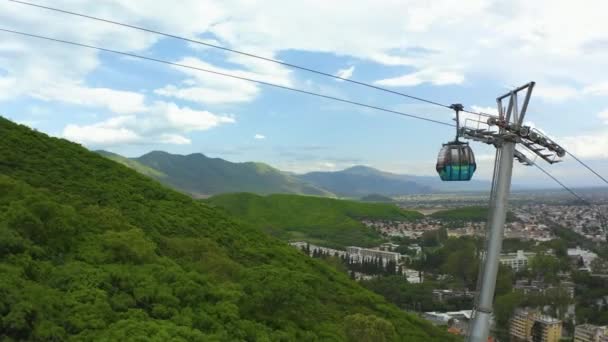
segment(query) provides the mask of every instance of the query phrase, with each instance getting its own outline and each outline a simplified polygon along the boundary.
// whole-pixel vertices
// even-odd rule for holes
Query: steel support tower
[[[486,115],[486,121],[472,119],[467,119],[460,133],[463,137],[496,146],[496,155],[489,210],[489,215],[486,226],[486,241],[485,254],[478,278],[478,292],[468,338],[468,342],[486,342],[489,334],[493,311],[493,303],[506,217],[508,208],[508,199],[510,191],[514,158],[525,165],[533,165],[534,161],[529,159],[526,155],[516,149],[516,144],[521,146],[549,163],[557,163],[565,154],[565,150],[553,141],[537,130],[524,125],[524,119],[535,83],[531,82],[497,98],[498,116]],[[523,103],[520,110],[518,100],[519,93],[525,93]],[[508,98],[508,107],[502,105]]]

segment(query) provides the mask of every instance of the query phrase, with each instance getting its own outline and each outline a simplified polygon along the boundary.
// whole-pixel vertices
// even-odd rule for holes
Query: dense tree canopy
[[[335,247],[343,247],[351,245],[362,246],[375,246],[382,242],[380,234],[375,230],[362,224],[361,219],[386,220],[399,220],[403,221],[424,218],[420,212],[403,210],[393,204],[377,203],[366,203],[354,201],[307,196],[280,194],[262,196],[249,193],[236,193],[218,195],[210,198],[208,202],[221,208],[242,221],[242,225],[263,229],[282,239],[305,239],[312,242]]]
[[[150,179],[65,140],[52,138],[0,118],[0,331],[5,340],[52,340],[233,341],[310,341],[355,339],[361,341],[443,341],[451,339],[434,327],[418,318],[403,312],[380,297],[364,289],[336,270],[253,228],[240,226],[218,210],[162,186]],[[352,336],[370,336],[370,339],[358,339]]]

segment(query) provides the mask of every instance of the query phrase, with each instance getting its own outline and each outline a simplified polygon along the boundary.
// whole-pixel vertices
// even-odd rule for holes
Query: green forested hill
[[[232,215],[240,219],[244,225],[263,229],[276,236],[285,240],[303,239],[308,241],[336,247],[342,247],[351,245],[364,246],[372,246],[381,243],[380,235],[374,230],[366,227],[360,221],[365,218],[395,220],[409,220],[423,217],[421,213],[402,210],[395,205],[376,203],[367,203],[307,196],[289,195],[276,195],[262,196],[246,193],[226,194],[211,197],[208,201],[224,209]]]
[[[432,325],[402,311],[351,281],[348,277],[257,230],[240,226],[214,208],[168,189],[128,168],[62,139],[55,139],[0,118],[0,335],[7,340],[62,341],[66,340],[225,341],[445,341],[451,339]]]
[[[211,158],[199,153],[187,155],[178,155],[160,151],[154,151],[137,158],[128,158],[104,151],[99,151],[99,153],[111,159],[124,164],[163,183],[181,191],[198,196],[203,196],[221,193],[240,192],[250,192],[262,194],[279,193],[292,193],[325,196],[333,196],[333,194],[318,187],[314,186],[263,163],[248,162],[244,163],[234,163],[218,158]]]

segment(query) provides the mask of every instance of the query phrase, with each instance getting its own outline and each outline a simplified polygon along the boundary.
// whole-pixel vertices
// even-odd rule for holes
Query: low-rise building
[[[608,341],[608,326],[598,326],[590,324],[583,324],[575,326],[574,338],[574,342],[601,342]]]
[[[458,290],[458,289],[454,290],[450,289],[436,289],[432,291],[433,297],[436,301],[443,302],[453,298],[462,298],[473,299],[476,293],[467,289]]]
[[[543,315],[536,319],[533,324],[532,328],[531,339],[532,342],[557,342],[561,339],[562,333],[562,321],[548,316]]]
[[[400,246],[400,245],[388,242],[380,245],[379,249],[385,251],[393,251]]]
[[[528,267],[529,260],[537,254],[533,252],[524,252],[523,250],[519,250],[514,253],[500,253],[500,263],[510,267],[516,272],[524,270]]]
[[[521,342],[528,341],[531,336],[532,328],[535,320],[539,317],[539,313],[537,311],[525,310],[517,310],[513,316],[510,321],[510,328],[509,332],[512,341],[517,342]]]
[[[410,269],[402,269],[402,273],[406,278],[408,283],[415,284],[422,283],[424,279],[421,272],[416,270]]]
[[[510,332],[511,340],[515,342],[557,342],[561,339],[562,331],[562,322],[554,318],[548,316],[542,315],[536,310],[517,310],[511,319]]]
[[[382,259],[384,264],[388,263],[390,261],[399,262],[401,258],[401,254],[396,252],[384,251],[376,249],[372,249],[353,246],[350,246],[345,249],[347,253],[351,259],[357,262],[361,262],[367,260]]]
[[[573,282],[569,281],[562,281],[556,286],[548,284],[542,281],[528,280],[523,279],[521,280],[517,280],[513,287],[516,290],[522,291],[525,294],[529,294],[544,295],[548,292],[555,291],[563,291],[568,294],[569,299],[574,297],[575,286]]]
[[[569,248],[567,251],[568,256],[571,258],[576,258],[582,260],[584,267],[581,268],[588,271],[592,270],[591,269],[591,263],[598,257],[597,254],[591,251],[582,249],[579,247],[575,247],[577,248]]]

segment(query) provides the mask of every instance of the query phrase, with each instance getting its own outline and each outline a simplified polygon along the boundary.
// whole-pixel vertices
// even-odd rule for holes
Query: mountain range
[[[197,197],[206,197],[222,193],[249,192],[265,195],[276,193],[299,194],[329,197],[344,197],[357,198],[372,195],[391,196],[445,192],[476,191],[488,191],[490,186],[489,182],[482,181],[460,182],[442,182],[438,177],[403,175],[381,171],[367,166],[354,166],[341,171],[325,172],[313,172],[302,174],[283,172],[267,164],[256,162],[235,163],[219,158],[210,158],[200,153],[180,155],[159,151],[154,151],[136,158],[129,158],[105,151],[96,151],[104,156],[132,168],[169,186]]]
[[[127,158],[107,151],[96,151],[111,159],[119,162],[176,189],[190,194],[196,197],[207,197],[218,193],[248,192],[260,194],[285,193],[301,194],[330,197],[334,195],[325,190],[303,181],[292,175],[285,173],[266,164],[254,162],[234,163],[218,158],[211,158],[199,153],[184,155],[180,155],[159,151],[154,151],[137,158]]]

